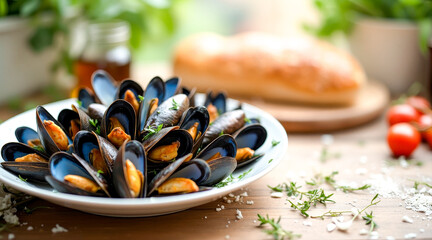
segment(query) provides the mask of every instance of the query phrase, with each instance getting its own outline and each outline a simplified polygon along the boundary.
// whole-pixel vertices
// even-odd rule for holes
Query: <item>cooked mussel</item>
[[[114,163],[113,174],[113,184],[116,190],[117,194],[121,197],[126,198],[130,198],[145,197],[147,190],[147,164],[146,155],[143,147],[139,141],[133,140],[124,143],[120,149],[116,159]]]
[[[78,100],[80,104],[80,108],[81,107],[84,109],[88,109],[88,106],[93,103],[96,103],[96,99],[92,90],[88,88],[81,88],[78,92]]]
[[[90,123],[91,119],[84,111],[78,108],[74,105],[72,105],[72,110],[70,109],[64,109],[60,112],[58,116],[58,120],[67,131],[67,133],[72,139],[73,140],[74,139],[76,134],[81,130],[94,131],[95,127]]]
[[[127,102],[120,99],[113,102],[108,108],[104,115],[101,126],[101,135],[109,140],[112,144],[118,148],[126,141],[135,139],[136,127],[136,123],[135,112],[132,106]]]
[[[226,95],[223,91],[217,94],[213,94],[210,90],[207,94],[204,104],[207,108],[209,113],[210,118],[210,122],[212,122],[217,119],[220,115],[226,112]]]
[[[143,96],[144,91],[140,85],[136,82],[132,80],[126,79],[128,80],[123,80],[118,88],[116,95],[116,99],[122,99],[130,103],[135,111],[137,116],[139,109],[140,105],[140,101],[139,96]]]
[[[182,87],[181,93],[182,93],[188,96],[189,102],[190,102],[190,106],[193,107],[195,106],[195,95],[197,88],[195,87],[191,89],[184,87]]]
[[[102,122],[103,117],[108,107],[102,104],[94,103],[93,103],[89,105],[87,111],[88,115],[91,119],[96,120],[99,122]]]
[[[235,158],[231,157],[223,157],[214,159],[210,160],[207,160],[207,162],[210,167],[211,171],[210,177],[205,181],[201,183],[201,185],[206,186],[211,186],[218,183],[233,173],[233,172],[237,166],[237,162]]]
[[[141,136],[144,131],[145,125],[149,116],[150,116],[163,101],[165,93],[165,84],[160,77],[154,77],[148,84],[144,93],[143,100],[140,107],[137,121],[138,125],[138,134]]]
[[[18,127],[15,131],[15,135],[18,141],[18,142],[26,144],[31,147],[42,149],[44,149],[40,140],[37,132],[31,128],[23,126],[22,127]]]
[[[187,178],[193,180],[196,184],[200,185],[200,183],[205,182],[210,176],[211,170],[209,164],[205,161],[201,159],[193,159],[191,160],[183,163],[169,178],[169,179],[174,178]]]
[[[92,86],[97,97],[100,101],[103,104],[107,106],[111,104],[115,99],[116,94],[117,90],[117,85],[113,78],[105,71],[103,70],[96,70],[92,75]]]
[[[2,158],[6,161],[1,163],[4,168],[9,171],[18,176],[32,180],[40,182],[45,182],[45,176],[49,174],[48,163],[49,158],[45,153],[40,151],[25,144],[15,142],[11,142],[6,144],[2,147],[1,152]]]
[[[218,117],[208,128],[203,140],[203,145],[205,146],[215,139],[221,134],[232,134],[239,129],[245,124],[245,114],[243,110],[236,110],[227,112]]]
[[[255,155],[255,150],[256,150],[263,145],[267,137],[267,131],[262,125],[258,124],[249,124],[240,129],[233,134],[234,139],[236,140],[237,146],[236,161],[237,159],[237,167],[243,166],[256,160],[263,155]]]
[[[55,189],[60,192],[67,193],[90,196],[110,196],[107,183],[101,174],[100,174],[85,161],[75,154],[71,155],[63,152],[55,153],[50,159],[49,164],[51,175],[45,177],[46,181]]]
[[[67,136],[66,131],[62,125],[42,106],[38,106],[36,109],[36,119],[39,138],[41,141],[44,148],[48,155],[51,155],[56,152],[61,151],[69,151],[72,143],[72,139]]]
[[[192,152],[195,154],[201,145],[203,139],[209,125],[209,115],[207,109],[202,106],[190,108],[183,114],[182,118],[179,123],[180,129],[184,129],[188,131],[192,138],[194,142]]]

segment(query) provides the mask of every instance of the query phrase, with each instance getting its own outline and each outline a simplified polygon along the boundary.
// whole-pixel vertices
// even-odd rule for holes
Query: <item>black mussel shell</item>
[[[181,79],[177,77],[173,77],[175,78],[168,79],[165,83],[165,95],[164,100],[166,100],[171,97],[175,95],[180,93],[181,88],[180,87],[181,83]]]
[[[144,98],[142,102],[141,103],[138,116],[138,123],[137,121],[139,133],[143,132],[145,127],[146,122],[149,116],[150,104],[153,99],[157,98],[158,100],[159,106],[163,101],[165,93],[165,84],[161,78],[159,77],[154,77],[148,84],[144,93]]]
[[[184,129],[186,130],[190,129],[197,121],[199,125],[197,129],[197,135],[199,131],[200,133],[201,131],[201,136],[197,137],[199,138],[194,139],[194,144],[192,152],[195,154],[200,146],[201,146],[202,141],[208,128],[210,119],[209,114],[206,108],[202,106],[201,106],[190,108],[183,114],[182,118],[179,123],[180,129]]]
[[[176,158],[180,158],[192,152],[193,142],[192,138],[188,132],[184,130],[178,129],[176,130],[172,130],[167,133],[152,143],[147,145],[145,141],[143,146],[147,147],[146,150],[147,154],[150,155],[151,151],[155,148],[160,146],[169,145],[176,141],[180,141],[180,145],[177,152],[178,153]],[[154,163],[163,164],[167,163],[167,162],[151,159],[148,155],[148,160]]]
[[[198,185],[201,183],[206,181],[210,176],[211,170],[209,165],[206,161],[199,159],[193,159],[191,160],[183,163],[169,178],[188,178],[194,181]]]
[[[68,109],[64,109],[60,112],[58,116],[58,120],[66,130],[68,130],[66,133],[73,139],[74,137],[70,131],[71,123],[72,120],[78,120],[80,124],[80,130],[94,131],[96,129],[90,123],[90,119],[91,119],[84,111],[78,108],[74,105],[72,105],[72,110]]]
[[[78,93],[78,101],[82,104],[80,104],[83,109],[88,109],[88,106],[93,103],[96,103],[96,100],[93,91],[88,88],[81,88]]]
[[[87,110],[89,117],[93,119],[99,121],[97,122],[102,122],[103,117],[108,107],[102,104],[94,103],[93,103],[88,106],[88,110]]]
[[[208,161],[207,162],[211,169],[211,173],[209,178],[204,182],[203,182],[199,185],[207,186],[211,186],[218,183],[227,177],[235,170],[237,166],[237,162],[235,158],[231,157],[223,157],[221,158],[215,159]]]
[[[52,155],[54,153],[60,151],[60,150],[55,143],[51,138],[44,126],[43,122],[46,121],[50,120],[51,121],[55,124],[60,127],[60,128],[66,135],[68,139],[68,145],[70,146],[72,143],[72,139],[68,136],[67,132],[63,126],[43,107],[39,105],[36,109],[36,119],[39,138],[40,139],[43,146],[48,155]]]
[[[225,135],[222,135],[217,138],[198,153],[196,157],[204,160],[208,160],[209,159],[216,154],[219,153],[221,154],[221,157],[231,157],[235,158],[237,150],[237,146],[236,142],[232,136],[227,134],[223,134]]]
[[[81,159],[76,155],[73,156],[67,153],[60,152],[53,155],[50,160],[49,164],[51,176],[45,176],[46,181],[55,189],[60,192],[67,193],[89,196],[98,196],[100,197],[109,195],[106,182],[101,175],[96,172],[85,160]],[[95,193],[89,192],[76,187],[69,183],[64,181],[64,177],[69,174],[78,175],[89,179],[97,183],[102,190]]]
[[[226,102],[226,93],[222,92],[221,92],[217,94],[213,94],[210,90],[207,94],[204,104],[206,107],[211,104],[215,106],[217,109],[219,114],[222,114],[226,112],[227,111]]]
[[[111,104],[115,99],[115,96],[117,91],[117,87],[115,82],[113,78],[105,71],[101,70],[98,70],[93,73],[92,78],[92,86],[94,90],[96,95],[101,102],[103,104],[107,106]]]
[[[221,134],[232,134],[239,129],[245,124],[245,114],[243,110],[236,110],[227,112],[218,117],[208,128],[203,141],[204,146],[208,144],[215,139]]]
[[[107,129],[110,127],[110,118],[112,117],[117,118],[127,134],[131,137],[132,140],[135,139],[136,127],[136,118],[135,112],[132,106],[126,101],[120,99],[115,101],[109,106],[104,115],[101,126],[101,135],[106,138],[109,134],[111,129]]]
[[[195,87],[189,90],[188,88],[184,87],[182,87],[182,89],[181,93],[182,93],[188,96],[190,104],[191,107],[197,106],[195,104],[195,96],[197,88]]]
[[[18,127],[15,131],[15,135],[18,141],[19,142],[28,145],[29,141],[40,140],[37,132],[31,128],[24,126],[20,127]]]
[[[48,161],[49,157],[43,152],[37,150],[22,143],[11,142],[4,145],[1,150],[2,158],[6,161],[1,163],[4,168],[18,176],[19,175],[24,178],[40,182],[45,182],[45,176],[50,174],[48,167],[48,162],[15,162],[15,159],[22,157],[29,154],[37,154],[39,155]]]
[[[148,191],[147,195],[149,196],[164,182],[179,168],[181,164],[185,162],[190,160],[192,158],[192,154],[188,154],[184,156],[180,158],[179,158],[160,171],[152,180],[149,184],[148,187]]]
[[[140,85],[136,82],[134,80],[126,79],[121,82],[116,94],[116,99],[124,99],[124,96],[127,90],[131,90],[134,94],[137,100],[139,100],[138,95],[143,96],[144,91]]]
[[[178,94],[166,100],[160,105],[158,107],[149,117],[145,126],[145,128],[157,129],[161,123],[164,127],[168,127],[172,126],[177,125],[183,113],[189,106],[189,100],[186,95],[182,94]],[[143,135],[145,135],[150,131],[144,129]]]
[[[245,126],[237,131],[232,135],[236,141],[237,145],[237,148],[243,148],[248,147],[254,150],[256,150],[263,145],[267,137],[267,132],[265,128],[261,125],[259,124],[250,124]]]
[[[142,184],[142,188],[138,196],[139,197],[145,197],[147,192],[147,163],[146,154],[143,147],[140,142],[134,140],[124,143],[120,149],[116,159],[114,163],[113,174],[113,184],[115,188],[118,195],[123,198],[133,198],[129,185],[126,179],[126,160],[130,160],[134,165],[136,169],[142,173],[144,178]]]

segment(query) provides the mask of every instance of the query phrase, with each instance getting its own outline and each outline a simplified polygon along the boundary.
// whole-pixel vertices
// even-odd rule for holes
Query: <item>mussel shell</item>
[[[237,166],[237,162],[235,158],[231,157],[223,157],[221,158],[215,159],[208,161],[207,162],[211,169],[211,172],[210,177],[204,182],[200,184],[206,186],[211,186],[217,183],[218,183],[227,177],[234,171]]]
[[[177,125],[183,113],[189,106],[189,100],[186,95],[182,94],[178,94],[166,100],[154,111],[152,115],[150,115],[144,128],[158,129],[157,128],[161,123],[164,127],[168,127],[172,126]],[[174,109],[174,101],[178,107]],[[147,134],[148,131],[144,130],[143,135]]]
[[[106,111],[103,118],[101,126],[101,135],[106,138],[109,133],[111,129],[108,129],[110,125],[110,121],[109,118],[114,117],[118,119],[120,123],[124,128],[125,132],[130,136],[132,140],[135,139],[136,127],[136,117],[135,112],[132,106],[128,102],[124,100],[118,99],[111,104]]]
[[[218,117],[208,128],[203,141],[204,146],[208,144],[215,139],[222,133],[227,134],[232,134],[239,129],[244,126],[245,122],[245,114],[243,110],[236,110],[227,112]]]
[[[38,162],[15,162],[15,159],[27,155],[36,153],[48,161],[49,157],[46,154],[26,145],[26,144],[14,142],[11,142],[6,144],[2,147],[1,152],[2,158],[6,161],[1,163],[3,167],[16,175],[20,175],[21,177],[26,178],[40,182],[45,182],[45,176],[50,174],[48,167],[48,163]]]
[[[249,159],[241,160],[242,161],[237,161],[237,168],[240,168],[261,158],[261,157],[265,155],[263,154],[258,154],[260,155],[255,155]]]
[[[248,124],[237,131],[232,135],[234,138],[237,144],[237,148],[243,148],[248,147],[254,150],[256,150],[263,145],[267,137],[267,132],[265,128],[261,125],[259,124]]]
[[[222,135],[217,138],[198,153],[196,157],[204,160],[208,160],[209,159],[217,153],[219,152],[221,155],[221,157],[231,157],[235,158],[237,150],[237,146],[236,142],[232,136],[227,134],[223,134],[225,135]]]
[[[126,160],[130,160],[134,165],[136,169],[140,171],[143,175],[144,179],[141,190],[138,197],[145,197],[147,192],[147,163],[146,154],[143,147],[139,141],[133,140],[132,141],[126,142],[122,145],[119,151],[116,159],[114,163],[113,174],[113,184],[117,193],[120,197],[127,198],[131,198],[133,197],[131,193],[130,188],[126,179]]]
[[[91,167],[85,160],[81,159],[76,155],[73,156],[64,152],[60,152],[53,155],[50,160],[49,164],[51,176],[46,176],[45,178],[48,183],[59,192],[76,194],[80,195],[91,196],[103,196],[107,195],[110,196],[107,189],[107,185],[105,180],[93,169]],[[101,188],[104,192],[98,192],[94,193],[83,190],[76,187],[71,184],[64,181],[64,177],[69,174],[78,175],[87,178],[96,182]]]
[[[64,127],[42,106],[38,106],[36,109],[36,119],[39,138],[40,139],[43,146],[48,155],[51,155],[56,152],[60,151],[60,150],[55,143],[51,138],[44,126],[43,121],[47,120],[53,121],[56,125],[60,127],[68,137],[68,145],[72,144],[72,141]]]
[[[93,103],[96,103],[96,100],[93,91],[88,88],[81,88],[78,93],[78,99],[81,103],[81,107],[84,109],[88,109],[88,106]]]
[[[167,133],[167,134],[160,138],[153,144],[151,144],[151,147],[146,148],[146,152],[149,153],[155,148],[160,146],[169,145],[175,141],[179,141],[180,145],[178,150],[178,154],[176,158],[180,158],[192,152],[193,142],[191,135],[186,131],[181,129],[176,129],[178,130],[172,130]],[[158,163],[165,164],[166,162],[155,160],[148,158],[148,160],[153,162],[154,163]],[[149,145],[145,145],[143,146],[147,146]]]
[[[78,108],[74,105],[72,105],[72,110],[68,109],[64,109],[60,112],[58,116],[58,120],[66,130],[70,130],[71,124],[71,120],[79,120],[80,124],[80,130],[83,130],[92,131],[96,129],[90,124],[90,117],[82,110]],[[74,136],[71,136],[69,131],[65,132],[72,138]]]
[[[187,162],[184,162],[169,178],[169,179],[174,178],[188,178],[192,180],[199,185],[200,183],[204,182],[210,177],[211,169],[209,165],[206,161],[199,159],[194,159]]]
[[[116,95],[116,99],[124,99],[124,96],[127,90],[131,90],[134,94],[137,100],[139,100],[138,95],[143,96],[144,91],[140,85],[136,82],[134,80],[126,79],[121,82],[119,87],[118,87]]]
[[[148,115],[150,108],[149,110],[151,100],[157,98],[160,104],[162,103],[164,98],[165,92],[165,84],[161,78],[159,77],[154,77],[148,84],[144,93],[144,100],[141,102],[138,117],[138,127],[140,134],[144,130],[146,122],[149,116]]]
[[[117,88],[116,84],[114,80],[106,71],[102,70],[98,70],[93,73],[93,74],[91,78],[92,80],[92,86],[94,90],[96,95],[101,102],[103,104],[107,106],[111,104],[114,101],[117,90]]]
[[[37,132],[31,128],[25,126],[19,127],[15,130],[15,135],[19,143],[28,144],[29,139],[30,140],[39,139],[39,136]]]
[[[87,110],[88,114],[89,117],[93,119],[98,120],[98,122],[102,122],[103,117],[108,107],[102,104],[94,103],[93,103],[89,105]]]
[[[105,161],[110,172],[103,175],[110,176],[112,171],[114,162],[117,156],[117,148],[109,142],[109,141],[93,132],[85,131],[81,131],[76,134],[73,145],[74,145],[74,152],[80,157],[85,160],[90,164],[91,162],[89,158],[89,154],[91,150],[96,148],[100,151],[102,156]]]
[[[201,106],[190,108],[183,114],[182,118],[179,123],[180,129],[184,129],[187,130],[191,127],[192,127],[195,122],[199,122],[199,125],[197,129],[197,132],[201,132],[201,136],[196,139],[193,146],[192,152],[195,154],[201,145],[203,139],[209,125],[210,118],[208,113],[207,108],[206,108],[202,106]]]
[[[184,156],[179,158],[160,171],[152,180],[149,184],[148,187],[148,191],[147,195],[149,196],[164,182],[177,170],[183,162],[188,161],[192,158],[192,154],[188,154]]]
[[[182,87],[182,89],[181,93],[182,93],[188,96],[190,104],[191,107],[195,107],[196,106],[195,101],[195,96],[197,88],[195,87],[189,90],[188,88],[184,87]]]
[[[168,79],[165,83],[165,95],[164,100],[166,100],[171,97],[175,95],[180,93],[181,89],[181,79],[177,77],[172,77],[174,78]]]
[[[211,103],[213,105],[217,108],[219,114],[222,114],[226,112],[227,111],[226,102],[226,93],[222,92],[219,93],[215,95],[213,95],[212,91],[209,91],[206,96],[206,98],[204,104],[206,107]]]

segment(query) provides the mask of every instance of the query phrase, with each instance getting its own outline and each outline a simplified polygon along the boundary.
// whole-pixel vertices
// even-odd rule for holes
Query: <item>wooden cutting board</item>
[[[256,99],[240,99],[240,100],[258,107],[268,112],[281,122],[287,132],[325,132],[344,129],[357,126],[368,122],[376,118],[382,114],[389,103],[390,97],[389,91],[383,84],[373,81],[369,81],[367,85],[363,87],[353,105],[344,107],[326,107],[298,105],[291,105],[283,103],[276,103],[266,102]]]

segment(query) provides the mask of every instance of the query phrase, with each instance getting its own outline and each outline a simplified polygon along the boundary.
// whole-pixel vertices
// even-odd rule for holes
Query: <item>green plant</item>
[[[306,30],[310,31],[320,37],[329,37],[338,32],[349,33],[352,29],[356,19],[366,16],[381,18],[409,20],[414,22],[419,26],[420,42],[420,46],[423,52],[426,52],[428,40],[431,35],[432,27],[432,0],[314,0],[315,7],[321,15],[322,19],[319,26],[305,25]]]
[[[141,0],[90,0],[0,0],[0,17],[14,15],[31,18],[31,23],[35,29],[28,42],[34,51],[39,52],[56,44],[60,38],[63,42],[61,52],[59,59],[54,65],[53,71],[59,67],[66,66],[69,72],[72,73],[72,59],[69,50],[69,46],[68,42],[71,26],[79,20],[86,21],[98,21],[123,20],[129,23],[131,27],[131,33],[130,44],[132,48],[137,49],[142,46],[146,39],[152,38],[165,37],[173,33],[176,28],[173,10],[174,6],[181,0],[163,1]]]

